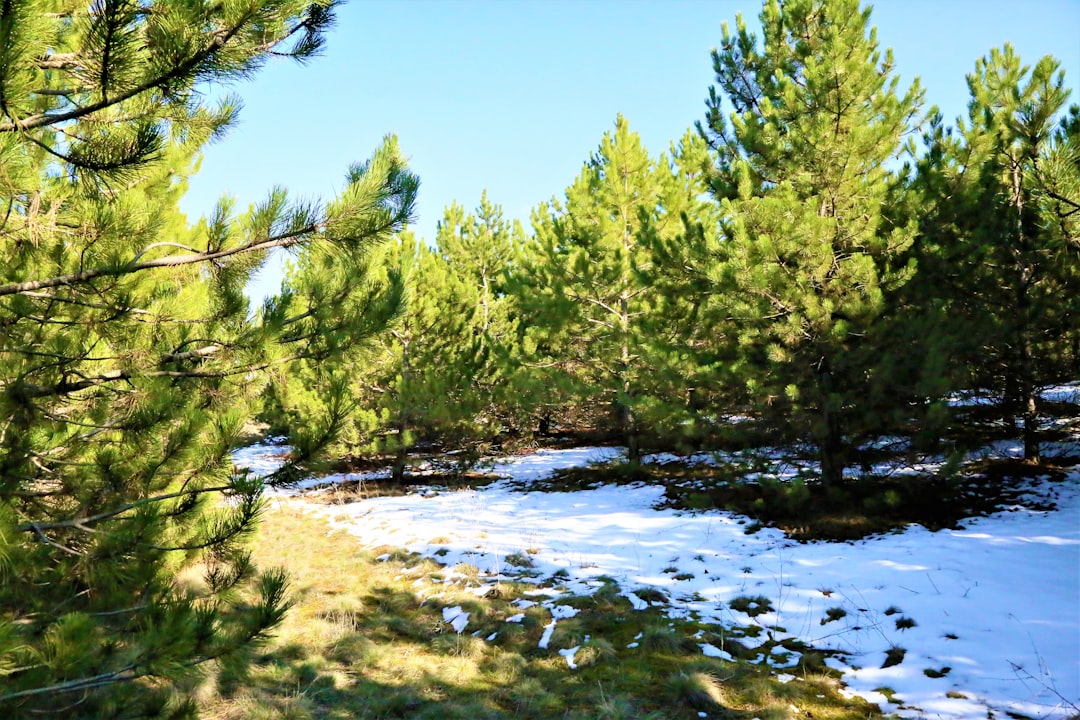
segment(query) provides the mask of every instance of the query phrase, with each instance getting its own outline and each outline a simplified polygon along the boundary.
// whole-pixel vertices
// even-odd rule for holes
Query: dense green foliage
[[[1080,207],[1080,110],[1065,111],[1068,91],[1052,57],[1026,68],[1008,45],[979,61],[969,79],[970,116],[947,129],[935,109],[922,115],[923,95],[917,80],[902,88],[891,52],[879,49],[869,10],[854,0],[767,0],[760,15],[761,38],[740,17],[712,55],[717,84],[708,90],[706,116],[665,155],[651,156],[621,115],[563,196],[536,206],[529,235],[508,225],[485,197],[474,217],[455,204],[447,209],[431,250],[411,238],[408,306],[377,361],[356,361],[349,372],[357,406],[382,409],[368,427],[393,441],[371,444],[372,432],[349,446],[355,451],[410,445],[416,438],[452,444],[566,432],[622,442],[635,462],[645,448],[740,442],[803,442],[817,451],[818,477],[829,486],[853,466],[865,466],[865,442],[888,433],[914,434],[924,447],[937,447],[965,418],[949,402],[958,392],[979,391],[1000,398],[999,418],[1021,417],[1026,457],[1038,459],[1038,389],[1076,376],[1080,361],[1077,297]],[[374,366],[382,376],[376,395],[366,392]]]
[[[263,416],[276,431],[287,432],[294,443],[314,416],[327,416],[343,388],[349,397],[352,410],[335,436],[340,453],[393,454],[396,479],[402,479],[409,449],[419,444],[437,441],[465,449],[496,436],[502,423],[514,423],[519,402],[511,395],[499,372],[506,365],[497,359],[514,348],[514,326],[506,294],[507,270],[520,246],[522,231],[502,219],[501,209],[483,197],[476,213],[466,214],[458,204],[448,208],[438,227],[439,251],[434,251],[406,230],[374,255],[364,281],[366,289],[353,295],[360,317],[373,317],[371,301],[382,301],[390,290],[406,299],[389,331],[353,345],[336,363],[326,363],[323,358],[300,358],[285,366],[266,392]],[[310,264],[292,269],[285,280],[286,289],[321,284],[321,274]]]
[[[921,273],[909,296],[929,314],[936,314],[947,333],[954,386],[990,389],[1001,401],[1002,415],[1022,417],[1025,458],[1039,459],[1036,398],[1039,387],[1076,373],[1080,255],[1078,243],[1080,158],[1076,105],[1068,117],[1061,117],[1068,94],[1057,61],[1045,56],[1032,68],[1025,67],[1009,45],[979,60],[968,81],[971,92],[968,121],[960,121],[956,133],[948,133],[936,119],[927,138],[928,153],[920,161],[912,192],[921,229],[916,253]]]
[[[0,191],[5,209],[0,234],[0,716],[17,717],[188,717],[196,712],[186,689],[209,660],[236,667],[280,620],[287,605],[284,573],[256,569],[245,546],[261,510],[262,479],[233,473],[231,458],[260,386],[261,370],[296,357],[331,361],[355,341],[384,328],[397,303],[392,292],[356,312],[346,312],[371,245],[401,229],[411,213],[418,181],[405,170],[393,139],[349,172],[342,195],[325,205],[291,203],[281,188],[243,214],[223,200],[212,215],[192,227],[176,206],[201,146],[221,134],[235,116],[235,99],[209,108],[195,90],[198,82],[241,77],[257,69],[270,53],[304,59],[318,49],[333,7],[289,0],[243,0],[227,3],[110,1],[94,3],[12,1],[0,7]],[[291,248],[320,282],[291,288],[253,319],[242,289],[273,248]],[[270,480],[288,480],[332,437],[346,409],[344,393],[328,415],[310,420],[291,463]]]
[[[655,288],[640,275],[653,265],[648,239],[675,237],[683,229],[682,218],[694,206],[704,184],[681,185],[666,158],[652,159],[625,119],[619,117],[613,133],[604,134],[599,149],[567,192],[565,202],[553,201],[536,209],[533,216],[534,238],[525,247],[521,268],[514,273],[513,290],[521,315],[525,345],[531,353],[526,362],[534,366],[545,387],[559,390],[559,405],[594,406],[602,423],[614,426],[627,445],[631,461],[639,459],[642,412],[661,389],[656,372],[662,361],[653,352],[658,305]]]
[[[890,180],[886,162],[897,157],[922,97],[917,85],[898,96],[891,54],[879,55],[868,9],[860,11],[858,0],[817,1],[768,2],[760,17],[764,36],[760,45],[740,18],[735,36],[726,32],[712,59],[724,101],[713,91],[705,131],[719,158],[711,190],[722,206],[724,242],[713,256],[716,294],[724,296],[723,311],[735,345],[733,375],[746,385],[754,409],[780,427],[794,426],[794,436],[811,439],[820,449],[821,474],[826,483],[838,482],[846,464],[848,440],[881,423],[872,399],[883,379],[878,371],[884,349],[872,332],[886,308],[885,293],[905,283],[913,272],[901,256],[913,240],[915,225],[889,225],[882,216]],[[730,102],[732,114],[725,120],[720,108]]]
[[[342,194],[329,203],[293,203],[281,188],[244,213],[227,201],[193,225],[176,208],[204,143],[220,138],[237,114],[235,97],[207,104],[198,84],[246,77],[273,54],[305,59],[319,49],[334,3],[287,0],[106,0],[86,6],[66,0],[12,0],[0,6],[0,234],[0,716],[185,717],[195,712],[185,695],[208,660],[234,671],[280,619],[287,605],[283,573],[257,571],[244,545],[261,512],[262,486],[292,479],[321,453],[393,456],[396,481],[403,482],[409,455],[435,443],[464,450],[463,461],[492,443],[558,433],[594,434],[626,444],[631,462],[648,449],[693,444],[802,441],[815,450],[818,480],[834,487],[859,460],[864,440],[903,429],[938,443],[962,417],[948,403],[957,392],[987,392],[1000,399],[994,420],[1020,418],[1026,458],[1040,459],[1039,389],[1080,374],[1080,114],[1052,57],[1026,67],[1008,45],[975,63],[968,116],[949,129],[933,110],[924,119],[918,82],[903,90],[859,0],[767,0],[758,39],[740,18],[712,56],[716,79],[703,120],[662,155],[651,155],[621,115],[562,195],[535,207],[529,230],[507,220],[485,193],[475,211],[449,206],[430,245],[407,229],[418,187],[393,137],[348,173]],[[270,479],[235,474],[228,457],[255,411],[294,446],[290,462]],[[293,251],[282,291],[252,312],[243,287],[274,249]]]

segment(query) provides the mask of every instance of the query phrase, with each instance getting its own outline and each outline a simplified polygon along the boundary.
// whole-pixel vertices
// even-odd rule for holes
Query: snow
[[[554,617],[549,624],[545,626],[541,638],[538,643],[538,647],[541,649],[547,649],[554,631],[557,621]]]
[[[1044,387],[1037,395],[1043,400],[1051,402],[1065,402],[1076,403],[1080,402],[1080,384],[1072,383]],[[972,391],[954,393],[945,399],[950,406],[983,406],[992,405],[1000,402],[1000,397],[996,397],[984,391]]]
[[[575,662],[575,657],[576,653],[580,648],[580,646],[576,646],[571,648],[558,650],[558,653],[566,659],[567,664],[570,669],[575,669],[578,667]]]
[[[735,658],[727,652],[708,643],[701,643],[700,646],[704,655],[708,657],[719,658],[730,662],[734,662]]]
[[[562,619],[571,618],[577,615],[579,611],[578,609],[567,605],[551,605],[550,609],[553,619]]]
[[[468,624],[470,613],[463,611],[462,606],[444,607],[442,612],[444,621],[450,624],[457,634],[461,634]]]
[[[449,567],[465,562],[479,568],[482,581],[493,583],[509,578],[535,582],[558,574],[558,589],[534,593],[537,601],[552,614],[538,646],[546,650],[559,618],[572,617],[577,611],[552,599],[563,593],[587,594],[612,578],[635,609],[660,608],[672,619],[692,619],[725,627],[761,625],[761,639],[793,639],[845,653],[827,661],[842,672],[848,690],[903,716],[966,720],[1011,712],[1044,719],[1074,716],[1080,703],[1080,471],[1071,472],[1064,481],[1031,480],[1030,497],[1053,499],[1056,511],[1033,510],[1023,505],[965,523],[965,528],[932,532],[914,524],[903,532],[846,543],[795,543],[773,528],[746,535],[747,518],[721,511],[692,513],[657,508],[664,490],[646,485],[605,486],[574,492],[523,492],[520,481],[544,477],[555,469],[611,460],[622,453],[617,447],[546,451],[495,461],[492,471],[506,478],[478,489],[377,498],[336,506],[308,506],[368,547],[395,546],[427,556]],[[282,448],[270,444],[240,450],[236,463],[265,474]],[[795,666],[799,655],[778,645],[770,656],[763,646],[759,658],[776,669]],[[769,599],[755,617],[731,608],[730,601],[740,597]],[[468,623],[468,614],[457,607],[443,609],[443,617],[460,634]],[[528,550],[534,568],[509,567],[499,559]],[[906,650],[902,661],[884,669],[886,652],[895,646]],[[660,590],[669,601],[648,603],[632,591]],[[713,645],[700,644],[705,656],[731,658]],[[577,648],[558,649],[572,669]],[[987,452],[1008,455],[1016,450],[1006,443]],[[302,503],[302,499],[277,494],[277,502]],[[1059,450],[1076,454],[1077,442],[1066,442]],[[890,688],[896,704],[890,703],[881,688]],[[1075,386],[1048,390],[1062,396]],[[521,610],[536,603],[519,600]]]

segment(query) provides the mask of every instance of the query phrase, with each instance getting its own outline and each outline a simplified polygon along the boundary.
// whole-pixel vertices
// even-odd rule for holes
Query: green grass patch
[[[838,621],[847,616],[847,611],[840,607],[834,607],[826,610],[826,615],[820,620],[820,624],[824,625],[830,622]]]
[[[881,667],[886,668],[892,667],[902,663],[906,655],[906,649],[902,647],[894,645],[887,649],[885,659]]]
[[[895,626],[897,630],[906,630],[917,626],[916,621],[911,618],[901,616],[895,620]]]
[[[774,609],[770,599],[764,596],[740,596],[733,599],[729,602],[729,606],[734,610],[744,613],[751,617],[754,617],[774,611]]]

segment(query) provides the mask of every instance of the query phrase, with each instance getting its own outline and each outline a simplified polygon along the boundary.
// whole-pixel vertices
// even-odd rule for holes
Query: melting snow
[[[703,643],[698,644],[701,648],[704,655],[710,657],[719,658],[730,662],[734,662],[735,658],[722,649],[718,648],[711,644]]]
[[[557,622],[557,619],[552,619],[550,623],[544,627],[544,631],[538,643],[538,647],[541,649],[547,649],[549,644]]]
[[[459,606],[444,608],[442,612],[443,616],[443,620],[451,625],[457,634],[461,634],[468,624],[470,613],[466,612]]]
[[[968,521],[963,529],[930,532],[920,526],[851,543],[795,543],[773,528],[746,535],[746,518],[719,511],[691,514],[657,507],[663,488],[635,485],[561,493],[523,492],[502,481],[471,491],[444,491],[435,496],[384,497],[316,509],[367,547],[392,545],[426,555],[449,567],[465,561],[499,578],[513,573],[499,559],[528,549],[536,575],[560,577],[564,590],[537,592],[552,615],[538,646],[546,649],[559,617],[572,617],[574,607],[553,604],[551,595],[593,592],[607,577],[616,581],[635,609],[651,606],[632,592],[645,588],[662,591],[671,601],[662,606],[669,616],[726,626],[755,624],[771,628],[774,639],[792,638],[845,653],[844,659],[828,658],[850,690],[902,716],[970,720],[1008,712],[1043,718],[1073,717],[1080,702],[1080,472],[1072,472],[1064,482],[1032,481],[1032,497],[1052,496],[1058,510],[1047,512],[1022,508]],[[518,481],[539,478],[557,469],[613,459],[620,451],[610,448],[552,450],[496,461],[492,471]],[[258,445],[238,451],[236,463],[259,472],[272,471],[281,446]],[[729,606],[740,596],[770,600],[754,618]],[[468,623],[468,614],[457,607],[443,609],[443,617],[460,634]],[[794,665],[799,656],[788,651],[783,661],[759,652],[759,660],[778,668]],[[903,662],[884,669],[885,652],[895,645],[907,649]],[[1015,443],[1003,443],[988,452],[1012,455]],[[891,687],[902,709],[874,689]],[[1062,452],[1076,452],[1076,441],[1062,443]],[[1075,388],[1054,388],[1052,394],[1076,393]],[[569,666],[574,667],[572,650],[562,650]],[[702,643],[704,654],[724,652]],[[831,608],[839,618],[822,622]],[[536,603],[519,599],[522,610]],[[664,572],[673,565],[686,574]]]

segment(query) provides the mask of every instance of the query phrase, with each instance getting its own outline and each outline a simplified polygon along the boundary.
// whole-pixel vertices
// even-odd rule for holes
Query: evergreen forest
[[[3,0],[0,7],[0,624],[0,718],[188,718],[201,714],[198,688],[208,674],[242,679],[294,604],[288,572],[255,562],[253,540],[267,512],[265,493],[324,469],[386,466],[391,488],[413,484],[417,463],[438,460],[460,476],[496,453],[589,444],[625,447],[624,475],[644,478],[647,454],[792,446],[810,458],[799,490],[842,504],[854,483],[874,487],[880,437],[907,438],[906,453],[960,457],[989,439],[1017,438],[1028,467],[1052,466],[1043,449],[1063,435],[1039,420],[1052,408],[1041,391],[1080,378],[1080,110],[1055,57],[1020,58],[1009,44],[972,59],[966,116],[942,118],[916,80],[901,84],[860,0],[765,0],[756,34],[740,19],[719,33],[704,110],[668,148],[645,148],[629,117],[617,116],[559,196],[537,201],[527,225],[505,217],[497,189],[446,207],[433,238],[412,231],[420,183],[393,134],[344,171],[333,199],[298,199],[276,186],[249,209],[224,200],[195,221],[177,206],[205,148],[237,123],[240,97],[202,92],[209,82],[229,85],[282,58],[305,62],[317,55],[334,20],[336,0]],[[288,457],[268,476],[235,468],[232,453],[254,435],[287,437]],[[284,259],[288,268],[279,292],[256,306],[244,290],[261,266]]]

